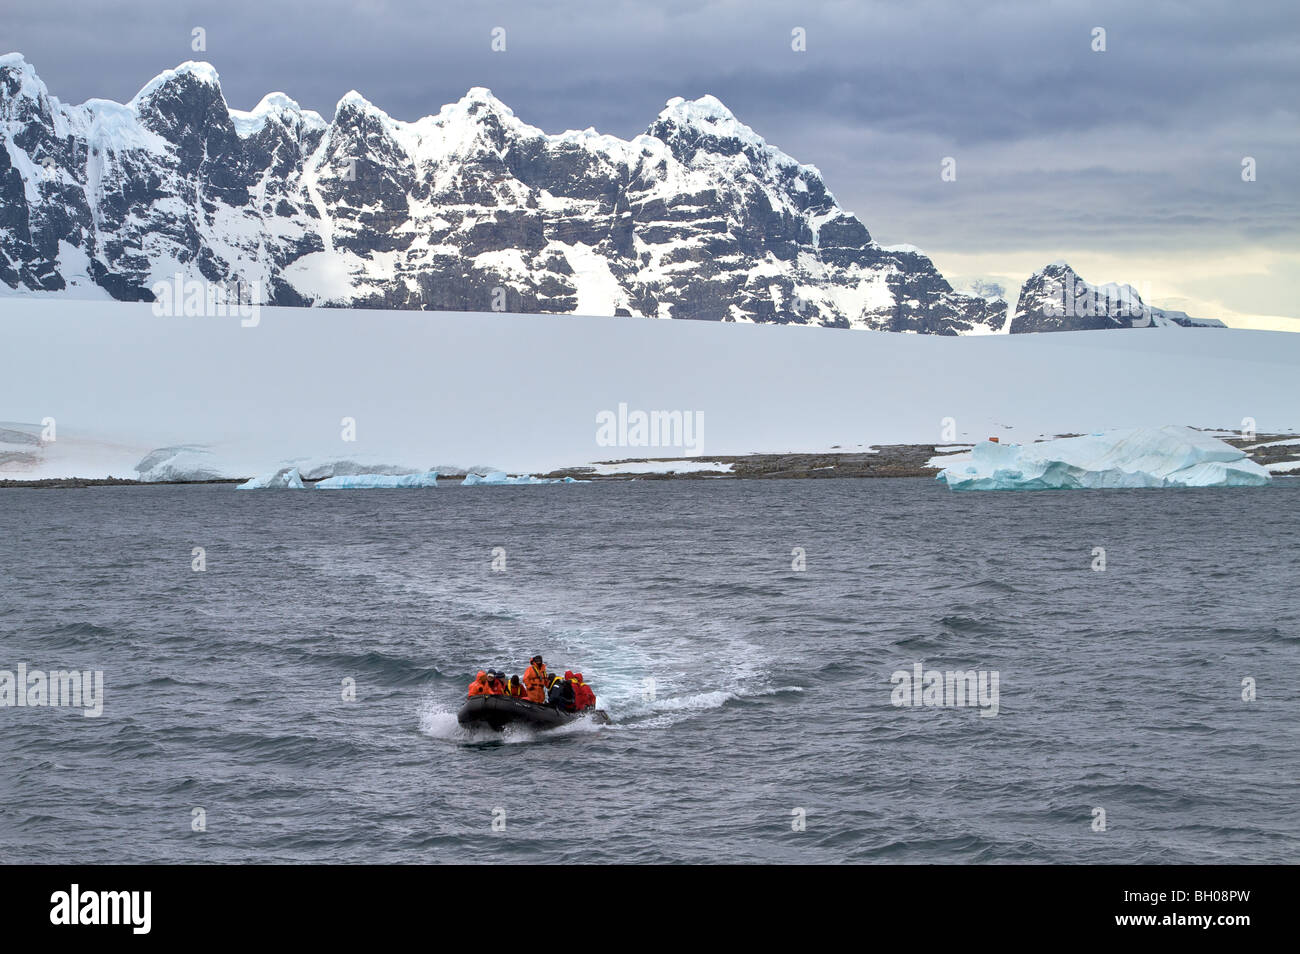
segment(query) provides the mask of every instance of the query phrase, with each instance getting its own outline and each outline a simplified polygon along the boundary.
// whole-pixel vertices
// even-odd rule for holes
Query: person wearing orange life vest
[[[518,675],[512,675],[507,686],[507,695],[514,698],[523,698],[527,695]]]
[[[547,691],[549,680],[547,671],[542,657],[539,653],[532,658],[523,678],[523,685],[526,691],[526,698],[530,701],[540,704],[545,704],[547,700]]]
[[[573,682],[574,686],[576,708],[580,710],[596,706],[596,696],[590,686],[586,684],[582,673],[575,673]]]
[[[469,684],[467,695],[470,697],[489,694],[488,689],[487,675],[485,671],[478,671],[475,680]]]
[[[487,691],[489,695],[506,695],[506,689],[503,674],[495,670],[488,670],[487,675]]]

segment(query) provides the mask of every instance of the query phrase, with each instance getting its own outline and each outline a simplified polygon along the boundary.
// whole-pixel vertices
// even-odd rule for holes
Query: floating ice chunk
[[[400,475],[372,474],[338,475],[322,480],[315,485],[317,489],[386,489],[431,488],[437,486],[437,472],[431,471],[425,473]]]
[[[987,442],[975,445],[968,461],[955,462],[937,475],[952,490],[1050,489],[1167,487],[1258,486],[1271,480],[1268,470],[1247,458],[1245,452],[1190,428],[1173,425],[1155,428],[1130,428],[1071,438],[1063,438],[1024,445]]]
[[[587,482],[570,477],[558,478],[541,478],[526,474],[511,476],[501,471],[494,471],[484,474],[475,473],[471,471],[466,475],[460,486],[498,485],[533,485]]]
[[[305,489],[299,470],[295,467],[286,467],[276,471],[272,474],[250,479],[236,488],[240,490],[267,489]]]
[[[533,479],[528,475],[522,475],[518,477],[512,477],[502,471],[491,471],[485,474],[480,474],[472,472],[466,474],[461,486],[525,484],[532,482],[547,482]]]

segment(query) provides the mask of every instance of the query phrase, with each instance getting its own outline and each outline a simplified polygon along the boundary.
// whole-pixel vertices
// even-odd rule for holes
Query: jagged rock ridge
[[[151,80],[127,105],[98,100],[71,107],[54,98],[21,55],[0,56],[0,281],[13,289],[104,294],[123,300],[153,300],[155,284],[181,279],[241,285],[263,304],[573,313],[803,324],[945,334],[1000,331],[1007,306],[1001,299],[956,293],[925,255],[909,247],[882,248],[858,219],[840,208],[817,171],[767,144],[712,97],[671,100],[645,133],[627,142],[589,130],[550,135],[524,123],[486,89],[476,88],[435,115],[411,123],[395,120],[354,91],[342,97],[331,122],[276,92],[248,112],[229,109],[212,66],[188,62]]]

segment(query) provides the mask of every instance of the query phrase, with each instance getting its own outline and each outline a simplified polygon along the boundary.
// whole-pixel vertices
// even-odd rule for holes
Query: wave
[[[338,651],[323,652],[282,646],[280,653],[287,656],[291,655],[300,657],[315,665],[331,666],[347,674],[363,674],[378,677],[389,685],[397,686],[418,684],[443,676],[442,669],[425,661],[374,650],[353,653]]]
[[[116,630],[86,622],[78,622],[61,625],[51,629],[42,641],[42,647],[49,649],[62,649],[89,646],[111,645],[117,636]]]
[[[619,712],[610,728],[625,729],[664,728],[709,711],[720,709],[731,703],[752,699],[804,692],[804,686],[781,686],[708,690],[676,696],[657,698],[638,708]]]

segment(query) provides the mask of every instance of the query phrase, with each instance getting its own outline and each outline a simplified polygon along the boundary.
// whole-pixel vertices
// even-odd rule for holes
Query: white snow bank
[[[3,478],[134,476],[136,463],[154,448],[203,444],[217,458],[216,469],[240,480],[296,465],[306,483],[312,462],[353,461],[372,474],[390,463],[447,474],[446,463],[533,474],[649,453],[647,446],[612,447],[603,439],[597,416],[619,407],[702,414],[706,437],[694,462],[756,452],[823,453],[834,445],[860,453],[859,444],[970,444],[991,434],[1028,443],[1041,435],[1102,431],[1112,427],[1185,423],[1239,431],[1247,414],[1259,434],[1300,433],[1296,388],[1300,334],[1229,329],[1209,334],[1157,328],[1135,335],[1108,331],[957,337],[690,321],[634,321],[605,318],[264,307],[256,329],[223,319],[165,319],[153,316],[150,304],[2,298],[0,302],[0,418],[31,424],[57,417],[57,441],[29,449],[36,459],[0,463]],[[357,421],[356,441],[340,441],[343,417]],[[771,385],[793,374],[801,385],[789,391]],[[438,381],[436,416],[430,405],[429,381]]]
[[[392,489],[437,487],[437,470],[424,473],[399,475],[387,474],[363,474],[334,476],[316,483],[316,489]],[[460,486],[490,485],[533,485],[579,482],[570,477],[550,479],[534,477],[528,474],[512,476],[500,471],[493,471],[483,475],[471,472],[466,474]]]
[[[1190,428],[1171,425],[1157,428],[1128,428],[1079,437],[1057,439],[1026,445],[986,442],[975,445],[968,463],[957,463],[937,475],[953,490],[1057,489],[1162,487],[1256,486],[1270,482],[1269,471],[1247,458],[1245,452]]]
[[[235,488],[241,490],[264,489],[305,489],[298,468],[282,468],[271,474],[256,478],[252,478]]]
[[[230,479],[244,475],[231,472],[220,458],[206,445],[180,445],[159,448],[148,454],[134,466],[139,479],[144,482],[184,481],[200,481]]]
[[[927,460],[927,466],[940,468],[970,461],[973,445],[969,444],[961,445],[938,445],[934,447],[936,454]]]
[[[702,472],[731,473],[734,464],[715,461],[687,460],[626,461],[591,465],[591,470],[596,474],[601,476],[631,474],[676,474]]]

